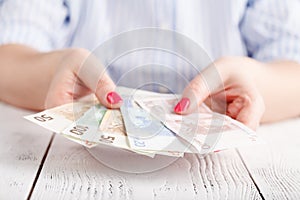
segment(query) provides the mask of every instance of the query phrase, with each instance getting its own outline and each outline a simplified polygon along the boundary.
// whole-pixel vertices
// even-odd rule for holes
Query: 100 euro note
[[[159,120],[167,127],[187,142],[191,143],[193,148],[191,149],[193,153],[198,153],[202,154],[214,151],[243,146],[263,143],[254,131],[237,121],[232,119],[228,116],[213,112],[204,104],[199,107],[198,112],[187,115],[178,115],[173,113],[173,109],[177,102],[180,96],[165,94],[158,96],[154,95],[141,98],[137,97],[134,99],[140,106]]]
[[[83,114],[83,115],[68,125],[64,130],[59,133],[61,133],[69,139],[70,139],[83,145],[89,147],[93,147],[100,143],[98,138],[100,137],[101,133],[98,132],[98,128],[107,110],[105,107],[100,105],[101,104],[97,104],[92,106]],[[84,144],[89,144],[87,145]]]

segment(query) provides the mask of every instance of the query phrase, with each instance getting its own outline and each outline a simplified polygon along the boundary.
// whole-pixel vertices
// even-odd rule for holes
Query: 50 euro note
[[[53,108],[34,114],[26,116],[24,118],[49,130],[53,132],[61,134],[65,137],[70,140],[78,143],[87,147],[93,147],[97,145],[98,144],[93,142],[81,140],[76,137],[74,137],[70,135],[63,135],[62,132],[69,126],[82,116],[88,110],[94,105],[94,101],[86,100],[84,101],[79,101],[66,104]]]
[[[167,127],[187,142],[191,143],[193,148],[190,148],[193,153],[197,153],[204,154],[209,152],[242,146],[257,144],[263,143],[254,131],[237,121],[232,119],[228,116],[213,112],[204,104],[201,105],[196,112],[188,115],[178,115],[173,112],[173,109],[179,100],[179,96],[167,94],[158,96],[154,95],[141,98],[138,97],[134,99],[140,106],[159,120]]]
[[[66,104],[50,109],[34,114],[26,116],[24,118],[49,130],[54,132],[59,133],[65,129],[66,127],[79,118],[93,105],[92,102],[87,101],[85,102],[75,102]]]

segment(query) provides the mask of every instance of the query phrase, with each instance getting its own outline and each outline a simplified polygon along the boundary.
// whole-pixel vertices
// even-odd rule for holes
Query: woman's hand
[[[223,113],[243,123],[253,129],[257,128],[265,111],[264,101],[258,89],[257,82],[257,77],[264,77],[264,64],[249,58],[243,57],[233,57],[231,58],[223,58],[216,61],[201,73],[193,79],[183,92],[181,101],[175,106],[174,111],[179,114],[187,114],[195,111],[200,104],[204,102],[210,106],[212,110]]]
[[[115,86],[113,82],[105,72],[104,68],[99,61],[86,50],[82,49],[68,49],[53,51],[45,53],[40,52],[27,46],[16,44],[0,45],[0,100],[11,104],[20,107],[33,110],[41,110],[52,107],[71,102],[90,93],[95,93],[100,102],[107,107],[112,108],[118,108],[122,101],[120,96],[114,92]]]
[[[46,108],[52,107],[71,102],[74,100],[78,99],[91,93],[95,93],[101,104],[109,108],[117,108],[121,105],[122,101],[121,97],[114,91],[115,85],[105,71],[103,66],[98,59],[91,54],[87,50],[81,49],[69,49],[62,52],[64,54],[54,75],[49,88],[46,100]]]

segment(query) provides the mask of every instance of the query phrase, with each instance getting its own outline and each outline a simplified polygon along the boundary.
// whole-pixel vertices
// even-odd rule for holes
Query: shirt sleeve
[[[61,47],[66,44],[69,31],[68,23],[69,19],[67,5],[63,0],[0,0],[0,45],[11,43],[18,43],[30,46],[42,51],[47,51]]]
[[[299,21],[300,17],[300,1],[296,0],[249,0],[244,17],[240,25],[242,35],[245,41],[249,56],[261,61],[284,60],[290,60],[300,62],[300,25]]]

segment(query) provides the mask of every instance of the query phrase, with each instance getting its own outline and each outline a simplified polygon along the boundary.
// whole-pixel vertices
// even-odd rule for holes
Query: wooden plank
[[[245,147],[239,149],[240,153],[260,191],[266,199],[278,199],[282,200],[287,199],[300,199],[300,123],[300,119],[294,119],[288,121],[261,127],[258,132],[264,139],[268,143],[265,145],[261,145],[253,147]]]
[[[42,171],[32,195],[32,199],[261,199],[261,198],[247,171],[235,150],[229,150],[217,153],[211,154],[203,158],[195,155],[187,155],[183,158],[178,159],[176,162],[163,169],[151,173],[135,174],[116,171],[110,168],[105,166],[92,157],[83,147],[56,135]],[[127,162],[126,156],[120,158],[120,163]]]
[[[29,111],[22,110],[0,103],[0,119],[1,123],[0,128],[0,136],[1,134],[0,146],[0,199],[26,199],[29,194],[45,151],[48,145],[52,134],[26,121],[22,116],[29,114]]]

